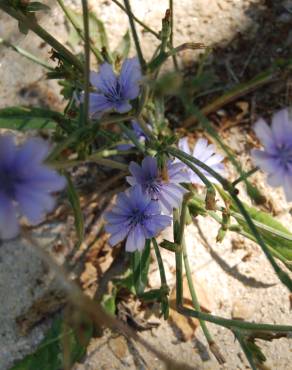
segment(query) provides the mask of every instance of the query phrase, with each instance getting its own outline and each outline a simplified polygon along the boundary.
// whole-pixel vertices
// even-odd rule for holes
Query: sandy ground
[[[278,281],[258,246],[230,233],[220,245],[215,243],[217,225],[213,221],[199,218],[200,233],[195,225],[187,228],[187,244],[194,276],[209,298],[212,305],[212,313],[228,317],[232,316],[235,309],[240,310],[245,319],[262,322],[291,323],[288,292]],[[13,362],[33,350],[42,338],[48,323],[38,326],[27,336],[21,336],[14,319],[26,311],[34,300],[42,295],[51,280],[51,276],[43,264],[20,239],[12,242],[0,244],[0,295],[1,299],[0,314],[0,368],[4,370],[9,369]],[[183,0],[175,3],[175,41],[176,45],[186,41],[203,42],[207,45],[226,43],[239,32],[243,32],[248,28],[251,33],[258,31],[257,12],[263,11],[263,1],[227,0],[209,0],[207,6],[204,0]],[[59,108],[62,104],[58,95],[56,84],[44,81],[45,74],[43,69],[30,63],[10,50],[0,47],[0,107],[22,104],[29,104]],[[196,369],[247,369],[246,361],[232,335],[224,329],[210,325],[210,329],[227,360],[226,366],[220,367],[206,349],[206,342],[199,329],[196,333],[196,338],[184,343],[169,323],[162,322],[158,329],[143,333],[144,337],[174,358],[179,358]],[[126,342],[124,338],[114,336],[110,333],[100,339],[93,339],[88,349],[88,354],[83,363],[75,366],[75,370],[104,369],[160,369],[163,365],[139,345]],[[39,39],[30,33],[26,38],[18,33],[16,23],[0,12],[0,36],[5,38],[47,60],[49,48],[43,45]],[[110,43],[114,47],[121,35],[127,29],[127,20],[124,14],[109,1],[91,1],[91,6],[110,29]],[[292,347],[287,340],[282,339],[269,343],[263,342],[262,346],[268,358],[268,365],[273,369],[281,370],[290,368]],[[131,2],[135,14],[153,28],[159,29],[161,19],[167,6],[167,1],[153,2],[136,0]],[[62,15],[54,1],[50,1],[51,13],[42,15],[41,23],[64,43],[67,36]],[[292,224],[288,206],[281,191],[264,187],[265,192],[277,210],[278,216],[288,227]],[[48,226],[48,235],[35,235],[49,249],[59,236],[58,225]],[[247,163],[248,154],[243,143],[245,132],[234,129],[230,136],[240,141],[241,146],[235,145],[243,163]],[[144,54],[149,58],[155,47],[155,43],[149,34],[141,33]],[[168,267],[168,278],[171,284],[174,278],[173,271],[174,262],[172,254],[164,252],[163,257]],[[159,284],[158,273],[153,265],[152,284]],[[184,53],[180,62],[187,62],[195,56],[189,53]],[[254,176],[256,182],[263,187],[263,176],[259,174]],[[74,6],[78,5],[80,1],[66,1]],[[288,3],[283,1],[283,15]]]

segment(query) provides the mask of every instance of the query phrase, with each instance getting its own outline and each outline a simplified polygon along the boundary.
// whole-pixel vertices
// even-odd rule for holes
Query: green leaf
[[[29,12],[44,11],[50,10],[50,7],[40,2],[30,2],[25,8],[25,10]]]
[[[89,15],[89,23],[90,39],[96,48],[100,49],[104,46],[107,50],[109,49],[108,40],[106,32],[104,25],[102,21],[98,19],[94,13],[90,12]],[[83,19],[81,14],[67,7],[67,10],[77,27],[83,32]],[[68,39],[68,43],[74,48],[80,42],[80,38],[77,32],[73,26],[69,23],[70,29]]]
[[[90,12],[89,16],[90,38],[93,40],[95,45],[100,48],[106,48],[109,53],[109,46],[107,34],[103,22],[99,19],[98,19],[94,13]]]
[[[101,301],[101,304],[104,309],[108,314],[115,315],[116,309],[116,295],[117,291],[115,288],[112,293],[113,294],[104,294]]]
[[[84,235],[84,220],[81,208],[78,194],[70,177],[67,173],[66,175],[67,181],[67,192],[68,198],[72,208],[74,214],[75,224],[75,228],[78,239],[78,244],[79,246],[82,242]]]
[[[127,30],[127,31],[123,37],[114,51],[113,54],[114,59],[119,58],[119,59],[123,59],[127,58],[130,50],[131,42],[129,30]]]
[[[279,222],[267,213],[248,206],[244,204],[245,207],[248,212],[253,220],[254,220],[257,227],[264,240],[270,247],[274,249],[285,258],[289,261],[292,261],[292,233],[287,229]],[[245,231],[250,232],[249,228],[245,221],[242,219],[241,215],[232,213],[232,216],[236,218],[238,222],[243,228]],[[235,207],[231,207],[236,209]]]
[[[47,333],[46,336],[34,353],[27,356],[16,364],[9,370],[57,370],[64,369],[63,344],[65,341],[69,348],[69,361],[71,366],[83,356],[86,352],[86,348],[92,335],[93,331],[92,325],[87,325],[86,329],[83,332],[82,344],[74,330],[67,325],[64,325],[63,317],[59,317],[54,320],[52,326]]]
[[[27,35],[29,31],[29,29],[23,22],[19,21],[18,24],[18,26],[19,32],[25,35]]]
[[[150,261],[150,240],[146,240],[145,246],[142,252],[138,251],[135,252],[131,254],[131,262],[133,274],[134,283],[137,296],[143,293],[146,285],[147,283],[148,273]]]
[[[280,259],[289,266],[292,261],[292,233],[286,228],[278,221],[274,219],[271,215],[266,212],[261,211],[253,207],[248,206],[247,204],[243,203],[245,208],[249,214],[258,230],[265,242],[270,248],[273,253],[274,250],[274,256]],[[249,234],[251,234],[249,227],[246,222],[243,216],[239,212],[237,207],[231,197],[219,187],[216,187],[222,197],[230,202],[231,216],[235,218],[241,227],[242,225],[243,230]]]
[[[56,127],[56,122],[64,119],[65,120],[64,116],[60,113],[40,108],[18,107],[10,107],[8,108],[0,109],[0,128],[3,128],[24,131],[22,130],[41,129],[46,128],[51,129]]]

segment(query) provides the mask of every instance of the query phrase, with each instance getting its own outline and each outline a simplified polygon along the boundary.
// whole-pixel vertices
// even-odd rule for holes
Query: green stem
[[[187,166],[190,161],[206,171],[222,184],[223,188],[230,187],[231,185],[227,180],[218,173],[208,166],[203,162],[192,156],[180,150],[173,147],[169,147],[167,150],[169,153],[181,160],[183,159],[188,161]]]
[[[90,77],[90,45],[89,24],[88,7],[87,0],[82,0],[83,19],[84,35],[84,53],[85,57],[84,70],[84,92],[83,115],[83,119],[84,125],[88,125],[89,103],[89,99]]]
[[[275,272],[278,276],[282,283],[292,292],[292,282],[289,276],[285,271],[281,270],[277,263],[270,252],[263,239],[241,201],[240,201],[232,184],[222,177],[221,175],[205,164],[192,156],[184,152],[174,148],[168,148],[168,152],[178,158],[183,157],[190,161],[194,163],[205,170],[209,173],[216,179],[220,182],[223,187],[230,195],[234,201],[237,207],[244,218],[249,228],[256,239],[273,268]]]
[[[147,31],[152,34],[158,39],[160,39],[160,37],[158,33],[153,30],[148,26],[136,17],[132,12],[128,13],[127,9],[118,1],[116,0],[112,0],[112,2],[113,2],[125,12],[128,14],[130,14],[133,19],[141,26]]]
[[[237,170],[240,176],[244,175],[244,171],[243,171],[239,162],[235,159],[231,149],[222,141],[220,137],[204,114],[185,96],[181,96],[186,107],[190,114],[194,115],[199,120],[203,127],[207,132],[218,144],[223,150],[226,154],[228,158],[233,165]],[[258,194],[256,198],[254,194],[256,189],[249,183],[247,179],[243,179],[247,188],[247,191],[249,195],[253,194],[253,197],[256,201],[261,200],[260,194]]]
[[[173,44],[174,26],[174,13],[173,0],[169,0],[170,18],[170,25],[171,29],[170,36],[170,48],[172,49],[174,48]],[[176,55],[173,55],[172,57],[174,65],[174,66],[177,72],[179,70]]]
[[[157,262],[159,267],[161,283],[162,286],[167,286],[167,282],[166,278],[165,271],[162,258],[160,252],[159,247],[155,238],[152,238],[152,241],[154,248],[157,260]]]
[[[233,330],[237,328],[247,331],[266,331],[273,332],[292,333],[292,326],[287,325],[283,325],[263,324],[244,321],[239,320],[227,319],[222,317],[209,314],[203,312],[199,312],[191,309],[186,308],[181,306],[182,307],[178,307],[178,311],[183,314],[210,322],[227,328]]]
[[[189,49],[194,50],[201,49],[205,47],[203,43],[196,43],[189,42],[182,44],[175,48],[170,49],[168,52],[161,53],[149,63],[148,68],[150,72],[153,72],[158,68],[171,56],[173,56],[182,51]]]
[[[25,50],[19,47],[14,45],[8,41],[1,38],[0,39],[0,46],[1,44],[7,47],[9,47],[15,51],[20,55],[23,56],[31,61],[32,61],[37,64],[42,66],[51,71],[54,71],[54,68],[49,65],[44,61],[41,60],[37,57],[31,54]]]
[[[46,164],[58,170],[65,169],[81,165],[87,162],[94,162],[98,164],[103,165],[110,168],[124,170],[122,171],[127,171],[128,169],[128,165],[109,159],[103,158],[100,156],[93,156],[93,155],[88,157],[84,160],[80,160],[60,161],[47,161]]]
[[[243,174],[231,184],[235,187],[238,183],[245,180],[249,177],[258,171],[259,169],[260,168],[256,167],[247,172]]]
[[[130,139],[140,152],[144,154],[145,152],[145,148],[137,138],[136,136],[125,124],[121,123],[119,125],[126,136]]]
[[[207,115],[211,113],[216,111],[225,105],[238,98],[254,90],[267,83],[272,82],[275,78],[275,71],[271,71],[270,69],[267,71],[262,73],[251,80],[245,83],[237,85],[237,86],[226,93],[222,95],[206,106],[201,110],[202,114]],[[187,128],[193,125],[198,121],[198,117],[196,115],[192,115],[185,123],[184,127]]]
[[[60,53],[66,60],[77,68],[81,72],[83,72],[83,66],[76,56],[74,55],[57,40],[52,36],[44,29],[33,19],[29,18],[20,11],[13,8],[12,6],[1,3],[0,4],[0,8],[9,15],[25,25],[29,29],[38,35],[42,39],[50,45],[54,49]]]
[[[85,41],[85,35],[83,31],[80,27],[78,23],[75,18],[74,14],[66,7],[63,0],[57,0],[57,1],[59,5],[62,9],[64,13],[76,31],[80,38],[84,41]],[[91,40],[90,41],[90,48],[91,50],[94,54],[96,58],[99,63],[102,63],[104,60],[101,53],[93,44]]]
[[[125,9],[128,16],[131,29],[138,57],[141,67],[142,71],[145,72],[147,67],[141,48],[140,43],[133,18],[131,9],[130,2],[129,0],[124,0]]]
[[[214,209],[215,203],[215,195],[216,193],[214,188],[211,182],[203,174],[198,168],[188,161],[182,156],[177,155],[177,159],[178,158],[190,168],[201,180],[205,185],[207,189],[206,204],[207,209]]]
[[[187,251],[184,238],[183,237],[182,245],[184,264],[189,288],[192,300],[193,305],[196,311],[201,311],[200,306],[192,280],[192,276],[190,267],[187,254]],[[210,349],[220,364],[226,363],[225,362],[225,360],[221,353],[219,348],[216,344],[211,334],[210,333],[206,324],[203,320],[199,319],[200,324],[207,341]]]
[[[178,245],[175,252],[176,270],[176,306],[177,308],[182,306],[183,304],[183,277],[182,279],[183,274],[182,253],[182,251],[179,245]],[[179,224],[179,215],[177,210],[173,210],[173,232],[174,242],[177,243],[179,239],[179,234],[178,230]]]

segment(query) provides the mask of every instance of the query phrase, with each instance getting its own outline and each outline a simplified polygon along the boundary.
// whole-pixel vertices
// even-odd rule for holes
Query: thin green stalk
[[[167,147],[167,151],[175,157],[179,158],[181,160],[182,158],[186,160],[195,164],[206,171],[222,184],[223,188],[230,187],[231,185],[227,180],[218,173],[208,166],[203,162],[192,156],[180,150],[173,147],[169,147],[168,149]]]
[[[292,239],[291,235],[285,233],[270,226],[264,224],[259,221],[255,220],[253,220],[254,223],[257,228],[263,231],[266,231],[274,235],[284,239],[291,242],[292,240]],[[230,215],[236,219],[236,220],[245,221],[245,219],[240,213],[230,210]],[[203,204],[204,200],[202,198],[198,196],[193,193],[193,197],[192,198],[201,203],[203,208]],[[215,212],[208,210],[207,209],[208,214],[210,214],[213,218],[217,216]],[[218,206],[217,205],[216,210],[222,212],[226,209]],[[217,222],[221,223],[221,220]]]
[[[230,195],[236,204],[240,212],[243,216],[249,228],[256,239],[273,268],[275,272],[278,276],[282,283],[292,292],[292,282],[288,274],[280,268],[270,252],[263,239],[241,201],[240,201],[232,184],[222,177],[221,175],[205,164],[192,156],[184,152],[174,148],[168,148],[168,152],[178,158],[183,157],[190,161],[194,163],[205,170],[209,173],[220,182],[223,187]]]
[[[207,209],[214,209],[215,205],[215,197],[216,193],[214,188],[211,182],[203,174],[198,168],[188,161],[182,156],[177,155],[177,159],[178,158],[190,168],[201,180],[205,185],[207,189],[206,199],[205,200]]]
[[[132,34],[134,41],[138,57],[141,67],[142,71],[145,72],[147,67],[145,60],[143,56],[142,50],[140,44],[139,38],[137,33],[136,28],[132,14],[130,3],[130,1],[128,0],[124,0],[125,9],[128,16]]]
[[[292,334],[292,326],[286,325],[280,325],[268,324],[256,323],[245,321],[240,320],[226,319],[222,317],[205,313],[204,312],[200,312],[190,309],[183,307],[179,307],[178,310],[179,312],[188,316],[207,321],[227,328],[233,330],[237,328],[246,331],[257,332],[264,331],[272,332],[287,333]]]
[[[175,253],[176,259],[176,301],[177,311],[184,315],[192,317],[213,323],[227,328],[232,330],[241,329],[245,331],[258,331],[256,332],[263,331],[277,332],[288,333],[292,333],[292,326],[280,325],[265,324],[253,323],[239,320],[227,319],[221,317],[190,309],[183,307],[183,289],[182,278],[183,274],[182,263],[182,249],[178,247]],[[179,226],[178,221],[179,217],[176,209],[174,212],[174,221],[173,225],[174,239],[175,243],[178,243],[178,235],[183,233],[179,232]]]
[[[222,141],[220,137],[204,114],[188,99],[183,95],[182,99],[190,114],[193,114],[200,121],[202,125],[206,130],[209,135],[214,138],[214,139],[223,150],[226,154],[228,158],[231,162],[238,172],[240,176],[244,175],[244,171],[243,171],[239,162],[235,159],[233,154],[229,147]],[[256,189],[249,183],[247,179],[244,179],[248,194],[253,194],[253,199],[260,200],[262,198],[260,194],[255,195]]]
[[[153,72],[158,68],[171,56],[173,56],[182,51],[189,49],[194,50],[201,49],[205,47],[203,43],[196,43],[189,42],[182,44],[177,47],[171,49],[167,52],[159,53],[157,57],[152,60],[148,65],[148,71]]]
[[[140,152],[144,154],[145,152],[145,148],[137,138],[136,136],[125,124],[121,123],[119,125],[122,130],[129,139],[130,139]]]
[[[258,88],[263,85],[271,82],[275,79],[276,75],[274,70],[269,69],[269,70],[262,73],[257,76],[248,82],[237,85],[237,86],[219,97],[206,106],[201,110],[202,114],[207,115],[218,110],[219,109],[232,101]],[[195,124],[198,120],[198,115],[193,115],[185,121],[184,127],[187,128]]]
[[[243,216],[245,219],[250,230],[257,240],[257,242],[261,247],[263,251],[282,283],[288,288],[291,293],[292,290],[292,282],[289,276],[286,272],[281,269],[273,257],[270,251],[266,245],[262,237],[258,231],[247,211],[242,203],[234,192],[230,192],[230,193],[240,212]]]
[[[71,11],[65,5],[63,0],[57,0],[57,1],[59,5],[62,9],[67,18],[70,22],[78,34],[80,38],[84,41],[85,41],[85,36],[83,31],[79,26],[79,25]],[[102,63],[104,60],[101,53],[93,44],[91,40],[90,41],[90,48],[91,50],[94,54],[96,58],[99,63]]]
[[[0,2],[0,8],[9,15],[25,25],[29,29],[38,35],[42,39],[46,42],[54,49],[62,55],[66,60],[77,68],[81,72],[83,72],[83,66],[79,59],[74,55],[57,40],[52,36],[35,21],[25,15],[20,11],[15,9],[11,6]]]
[[[103,158],[99,156],[90,156],[84,160],[80,160],[60,161],[47,161],[46,164],[58,170],[65,169],[81,165],[87,162],[93,162],[110,168],[124,170],[122,171],[127,171],[128,169],[128,165],[109,159]]]
[[[182,255],[182,251],[179,244],[178,245],[179,235],[179,215],[177,210],[175,209],[173,212],[173,234],[174,242],[178,244],[175,252],[176,270],[176,307],[178,308],[182,306],[183,304],[183,272]]]
[[[154,134],[153,136],[153,132],[150,130],[145,121],[141,116],[140,116],[136,118],[141,128],[145,134],[146,135],[151,139],[156,140]]]
[[[82,0],[83,21],[84,33],[84,53],[85,57],[84,70],[84,92],[83,115],[83,121],[84,125],[88,125],[89,103],[89,99],[90,77],[90,41],[89,28],[89,24],[88,5],[87,0]]]
[[[174,48],[173,44],[174,26],[174,13],[173,0],[169,0],[170,18],[170,24],[171,28],[170,37],[170,46],[172,50]],[[176,71],[178,71],[179,70],[178,63],[175,55],[172,56],[173,61]]]
[[[160,39],[160,37],[158,33],[153,30],[147,25],[137,18],[132,12],[128,13],[126,8],[118,1],[116,0],[112,0],[112,2],[113,2],[125,12],[131,15],[132,18],[141,26],[147,31],[153,35],[158,39]]]
[[[199,302],[196,293],[195,289],[193,284],[191,271],[188,259],[187,251],[184,238],[183,237],[182,245],[183,257],[186,274],[187,279],[193,305],[196,311],[201,311]],[[222,364],[226,362],[223,356],[220,352],[220,350],[209,331],[205,321],[199,319],[200,324],[203,332],[209,345],[209,347],[211,351],[214,355],[220,364]]]
[[[98,133],[98,129],[102,126],[106,126],[113,123],[118,123],[126,120],[130,120],[135,117],[131,115],[118,115],[114,116],[103,119],[105,120],[96,121],[89,126],[89,125],[85,127],[81,127],[77,129],[72,133],[56,146],[49,156],[49,160],[54,160],[60,155],[62,151],[79,141],[85,135],[93,133]]]
[[[154,247],[154,249],[156,256],[159,269],[161,282],[161,286],[167,286],[167,282],[166,278],[165,271],[162,258],[160,252],[159,247],[155,238],[152,238],[152,242]]]
[[[231,184],[235,187],[238,183],[240,183],[242,181],[246,180],[247,178],[251,176],[259,170],[259,169],[260,168],[256,167],[247,172],[243,174]]]
[[[1,38],[0,39],[0,46],[1,44],[7,47],[9,47],[15,51],[20,55],[23,56],[31,61],[32,61],[37,64],[42,66],[51,71],[54,71],[54,68],[49,65],[44,61],[35,56],[23,49],[19,47],[14,45],[8,41]]]

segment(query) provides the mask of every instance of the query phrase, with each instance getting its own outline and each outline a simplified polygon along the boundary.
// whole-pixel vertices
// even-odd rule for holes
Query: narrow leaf
[[[84,221],[82,212],[81,208],[78,194],[71,179],[69,175],[68,174],[66,175],[67,181],[67,193],[70,204],[71,204],[74,215],[75,221],[75,226],[76,232],[78,239],[78,245],[80,245],[83,239],[84,235]]]
[[[148,273],[150,261],[150,240],[146,240],[145,247],[142,252],[138,251],[134,252],[131,256],[131,260],[133,275],[134,282],[137,295],[139,295],[143,293],[146,285],[147,283]]]

